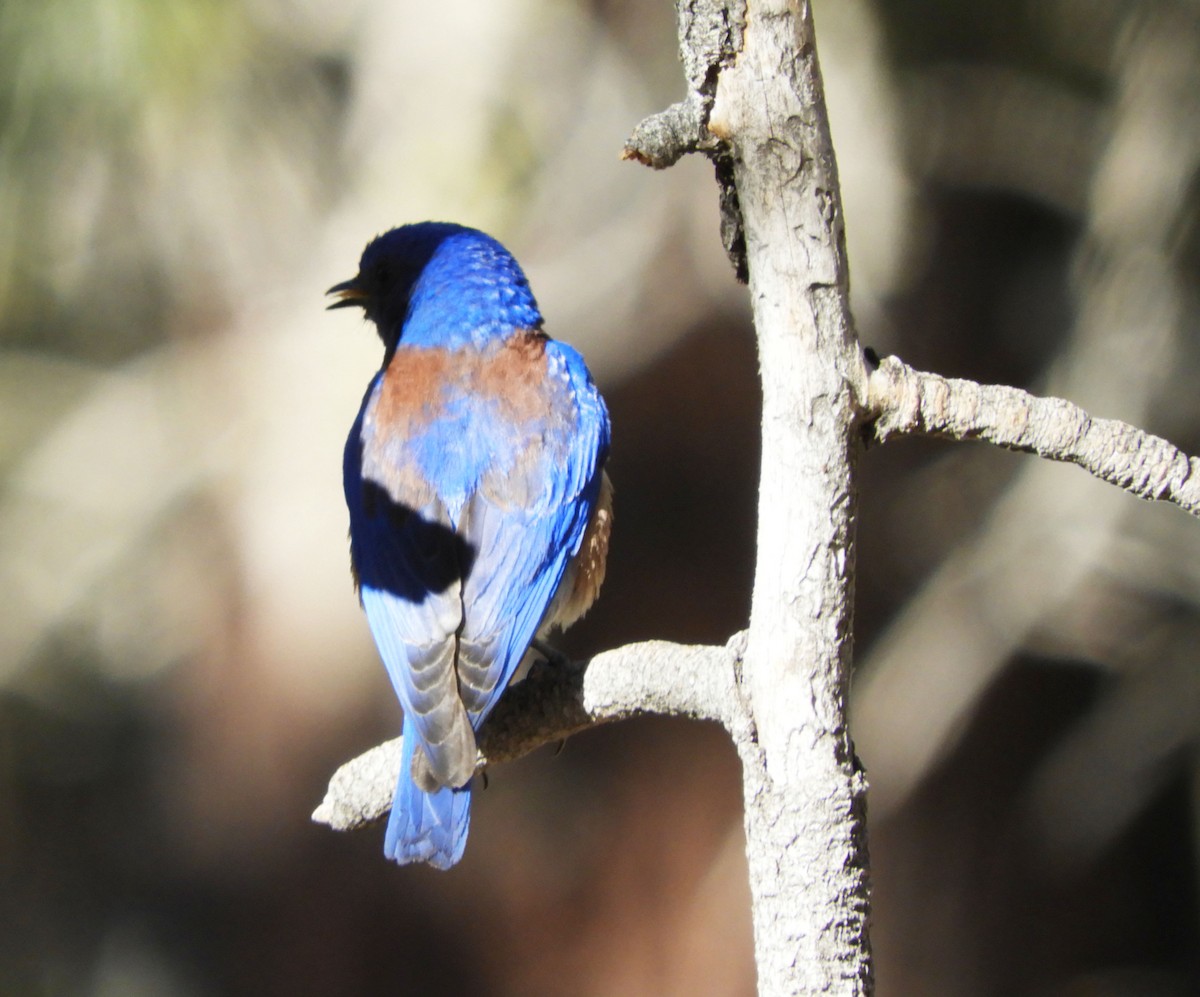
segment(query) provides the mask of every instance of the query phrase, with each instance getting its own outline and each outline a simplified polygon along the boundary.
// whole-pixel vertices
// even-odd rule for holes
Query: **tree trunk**
[[[846,706],[851,658],[857,420],[865,394],[866,372],[850,314],[842,210],[808,3],[752,0],[747,5],[743,47],[735,64],[721,73],[708,126],[732,151],[734,181],[741,210],[763,389],[762,449],[757,566],[743,680],[758,738],[742,746],[747,837],[760,994],[865,994],[873,988],[867,925],[869,901],[865,814],[866,781],[855,759],[847,723]]]

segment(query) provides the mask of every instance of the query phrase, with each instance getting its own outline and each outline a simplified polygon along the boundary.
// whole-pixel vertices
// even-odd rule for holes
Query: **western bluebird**
[[[369,385],[343,454],[344,491],[349,511],[352,574],[375,641],[403,709],[403,755],[385,841],[385,853],[399,863],[423,861],[446,869],[461,859],[469,824],[471,781],[477,761],[476,733],[513,677],[534,638],[575,622],[592,604],[604,577],[611,517],[611,487],[604,469],[611,435],[607,410],[578,351],[548,337],[525,274],[504,247],[480,231],[445,223],[419,223],[393,229],[366,246],[355,278],[333,286],[334,308],[361,305],[384,343],[384,363]]]

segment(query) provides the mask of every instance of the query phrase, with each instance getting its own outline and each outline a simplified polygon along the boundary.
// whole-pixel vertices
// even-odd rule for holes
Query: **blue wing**
[[[463,613],[461,587],[474,556],[468,544],[455,533],[446,510],[427,487],[387,488],[363,478],[364,418],[377,394],[378,377],[369,390],[347,442],[344,460],[344,484],[350,516],[351,549],[364,609],[376,644],[406,715],[420,738],[422,751],[438,784],[460,786],[469,780],[475,768],[475,741],[458,693],[454,665]]]
[[[488,471],[465,508],[459,524],[462,535],[479,555],[463,582],[464,621],[460,637],[458,670],[461,696],[474,728],[478,729],[507,686],[539,628],[572,556],[577,552],[597,497],[609,442],[609,417],[578,353],[567,345],[551,341],[546,346],[551,381],[561,374],[568,379],[573,412],[568,426],[558,433],[549,428],[542,438],[524,451],[516,467]]]

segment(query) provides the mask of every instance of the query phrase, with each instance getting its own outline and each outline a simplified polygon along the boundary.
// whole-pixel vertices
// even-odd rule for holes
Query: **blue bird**
[[[611,487],[604,469],[611,434],[607,410],[578,351],[545,335],[541,314],[520,266],[504,247],[482,232],[454,224],[425,222],[392,229],[365,247],[356,277],[330,288],[334,307],[361,306],[385,345],[382,367],[370,383],[347,441],[343,461],[344,489],[349,512],[352,574],[377,647],[403,709],[403,760],[385,838],[385,854],[398,863],[421,862],[448,869],[462,857],[469,825],[472,777],[477,763],[476,734],[515,675],[533,640],[571,624],[589,609],[603,581],[611,521]]]

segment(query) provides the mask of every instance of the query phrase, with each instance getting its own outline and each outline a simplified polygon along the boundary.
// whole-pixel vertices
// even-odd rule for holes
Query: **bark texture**
[[[1200,517],[1200,460],[1190,457],[1167,441],[1118,420],[1095,418],[1078,406],[1061,398],[1037,397],[1014,387],[947,378],[913,369],[895,357],[887,357],[870,377],[871,405],[881,413],[874,427],[876,438],[882,442],[894,435],[923,434],[962,440],[981,439],[1008,449],[1031,452],[1051,460],[1075,463],[1097,477],[1147,500],[1170,501],[1192,515]]]
[[[856,425],[867,377],[850,316],[842,209],[808,3],[771,0],[748,3],[744,45],[735,66],[722,72],[708,128],[730,145],[742,214],[763,389],[762,446],[757,565],[743,679],[758,737],[742,746],[747,833],[760,994],[868,993],[872,979],[867,927],[869,900],[865,835],[865,779],[855,760],[845,712],[850,664],[855,497],[854,472]]]

